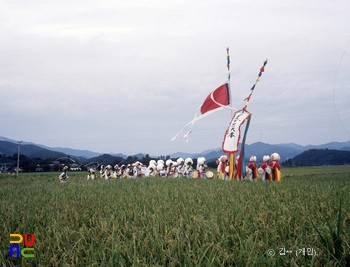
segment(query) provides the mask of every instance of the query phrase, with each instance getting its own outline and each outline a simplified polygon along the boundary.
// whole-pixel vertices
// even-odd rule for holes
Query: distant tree
[[[26,171],[29,171],[30,169],[31,164],[31,160],[27,158],[27,159],[20,160],[20,168],[21,168]]]
[[[287,167],[291,167],[292,165],[292,159],[291,158],[287,159],[287,160],[282,162],[282,166]]]
[[[298,160],[295,162],[295,166],[299,166],[297,167],[303,166],[303,160]]]
[[[113,164],[113,166],[117,164],[119,164],[123,162],[123,157],[116,157],[112,164]]]
[[[13,155],[8,157],[10,159],[17,160],[18,156],[18,153],[14,153]],[[22,160],[26,160],[29,158],[25,155],[21,154],[20,155],[19,159]]]
[[[217,167],[216,161],[211,161],[207,163],[207,166],[211,169],[216,169]]]
[[[42,167],[44,172],[48,172],[51,171],[51,166],[47,164],[48,165],[45,165]]]

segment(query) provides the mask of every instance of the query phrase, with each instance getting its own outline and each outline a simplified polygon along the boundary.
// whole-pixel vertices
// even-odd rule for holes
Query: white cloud
[[[221,111],[196,123],[189,144],[180,139],[171,143],[171,138],[188,122],[209,92],[226,81],[227,76],[225,47],[230,46],[231,60],[231,81],[234,107],[241,108],[264,60],[269,59],[265,72],[257,85],[249,106],[253,116],[247,142],[293,142],[302,144],[349,140],[349,113],[346,99],[349,99],[349,86],[347,70],[350,66],[350,34],[345,30],[350,21],[347,12],[350,6],[349,1],[296,1],[292,2],[270,1],[164,1],[130,1],[62,1],[56,2],[30,1],[5,1],[0,15],[0,83],[2,104],[0,123],[13,125],[2,130],[0,135],[49,145],[86,149],[102,152],[127,153],[134,151],[156,154],[169,154],[176,151],[195,152],[220,147],[225,130],[230,120],[230,114]]]

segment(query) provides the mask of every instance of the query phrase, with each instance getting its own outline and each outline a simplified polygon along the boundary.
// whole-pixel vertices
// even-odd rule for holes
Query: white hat
[[[173,162],[171,159],[170,160],[169,158],[166,162],[166,165],[169,166],[174,163]]]
[[[268,155],[264,155],[263,158],[263,162],[266,162],[270,160],[270,157]]]
[[[221,155],[223,156],[220,156],[219,160],[222,162],[225,162],[227,160],[227,156],[225,155]]]
[[[202,165],[203,164],[205,163],[205,158],[203,157],[199,157],[197,160],[198,164]]]
[[[177,164],[180,165],[181,165],[182,162],[183,164],[184,160],[184,159],[180,157],[180,158],[177,159]]]
[[[157,169],[158,171],[163,170],[164,166],[164,164],[163,163],[159,163],[158,165],[157,163]]]
[[[274,161],[279,161],[280,159],[280,157],[278,153],[274,153],[271,155],[271,159]]]
[[[186,158],[185,160],[185,164],[190,164],[188,163],[193,164],[193,160],[190,158]]]
[[[250,161],[251,161],[255,162],[256,160],[256,156],[252,156],[250,157]]]

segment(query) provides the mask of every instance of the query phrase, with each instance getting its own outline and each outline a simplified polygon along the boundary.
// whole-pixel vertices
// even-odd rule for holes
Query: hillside
[[[100,153],[94,152],[87,150],[83,150],[67,148],[55,147],[51,148],[46,146],[41,145],[37,145],[45,149],[52,151],[60,152],[65,154],[66,155],[67,155],[84,158],[91,158],[100,155]]]
[[[291,147],[287,147],[282,144],[280,145],[273,145],[260,142],[257,142],[250,145],[246,145],[245,151],[246,158],[248,158],[252,155],[253,155],[257,156],[258,162],[261,162],[264,155],[270,155],[273,153],[277,152],[281,157],[281,161],[283,161],[289,158],[293,158],[294,157],[303,151],[301,148]]]
[[[350,151],[337,150],[329,149],[312,149],[305,151],[300,154],[296,156],[292,159],[292,164],[296,166],[311,166],[334,165],[339,165],[350,164]]]
[[[119,163],[123,159],[122,157],[118,157],[108,154],[104,154],[102,155],[88,159],[90,160],[88,161],[95,162],[98,164],[102,164],[105,165],[109,164],[114,165]]]
[[[245,145],[245,158],[248,159],[253,155],[257,157],[257,162],[261,162],[264,155],[270,155],[276,152],[281,156],[281,161],[284,161],[290,158],[292,158],[304,151],[303,146],[292,144],[285,144],[275,145],[259,142],[254,143]],[[195,154],[194,157],[204,156],[208,160],[206,161],[211,161],[215,160],[220,157],[223,153],[221,148],[216,148],[218,149],[213,150],[209,152],[208,150],[206,154]],[[240,150],[240,145],[239,148]]]
[[[54,159],[61,157],[67,156],[68,155],[60,152],[48,150],[32,144],[21,144],[20,147],[20,154],[26,156],[30,158]],[[0,141],[0,154],[2,154],[2,156],[11,156],[18,153],[18,144],[6,141]]]
[[[288,161],[288,165],[310,165],[349,164],[348,159],[350,158],[346,152],[350,152],[350,142],[333,142],[316,146],[312,145],[302,146],[294,143],[280,144],[270,144],[259,142],[245,145],[245,158],[248,159],[251,155],[255,155],[259,164],[264,155],[270,155],[276,151],[281,157],[281,162]],[[149,154],[142,153],[126,156],[121,153],[102,154],[86,150],[81,150],[66,148],[56,148],[57,152],[53,148],[47,148],[41,145],[23,141],[20,147],[20,154],[32,159],[37,158],[52,160],[68,156],[80,164],[84,164],[92,162],[103,164],[109,164],[130,161],[142,160],[146,162],[148,158],[158,158],[158,156],[149,156]],[[222,149],[219,147],[215,149],[204,150],[200,153],[188,153],[178,152],[167,156],[173,159],[190,157],[194,159],[200,157],[205,157],[207,162],[213,162],[223,154]],[[6,159],[18,153],[18,141],[13,140],[0,136],[0,162],[6,162],[10,163],[14,159]],[[123,159],[128,157],[128,160]]]

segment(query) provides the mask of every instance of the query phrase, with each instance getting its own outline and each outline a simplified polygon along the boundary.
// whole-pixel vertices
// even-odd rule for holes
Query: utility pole
[[[17,173],[16,177],[18,177],[19,167],[20,152],[20,145],[22,141],[23,140],[19,141],[18,142],[18,150],[17,165]]]

